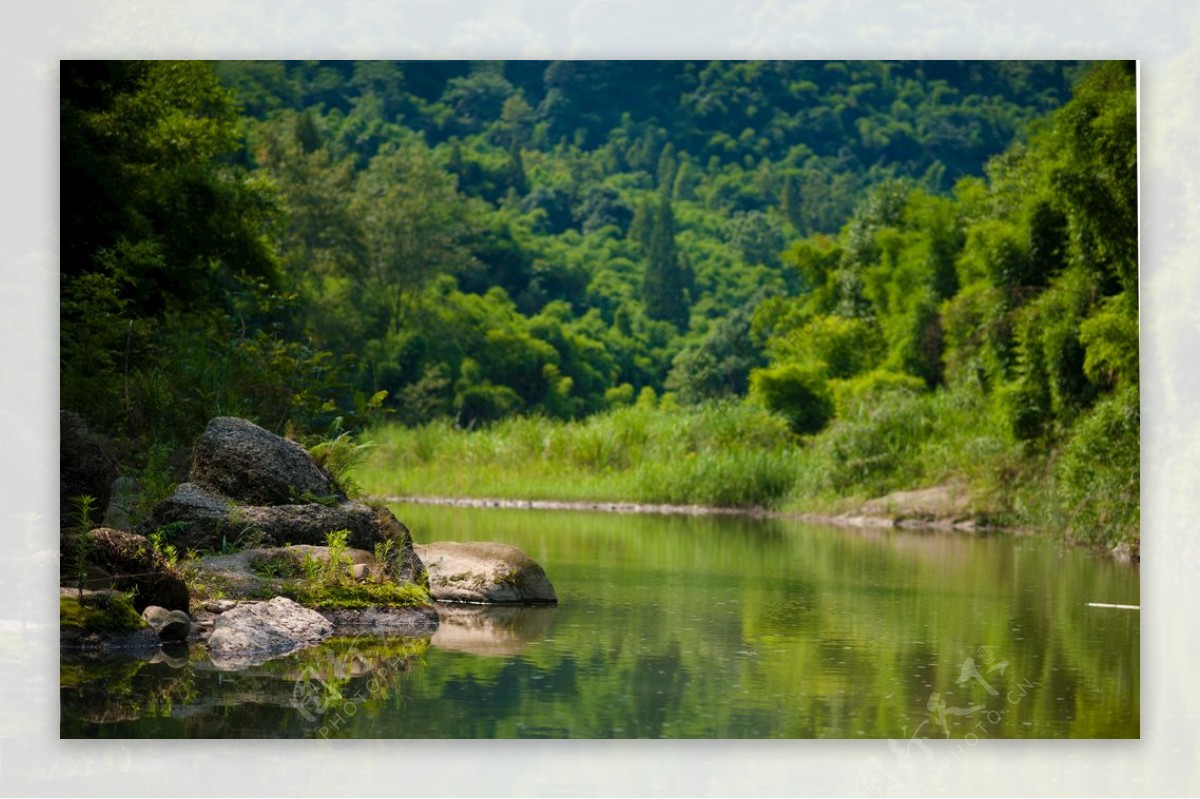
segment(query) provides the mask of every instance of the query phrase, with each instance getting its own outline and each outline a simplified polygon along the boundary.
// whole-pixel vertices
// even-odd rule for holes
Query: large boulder
[[[172,496],[158,504],[138,528],[139,533],[167,530],[168,540],[181,550],[228,549],[254,546],[296,544],[323,546],[329,533],[347,529],[349,547],[371,551],[380,543],[388,548],[387,575],[396,581],[422,583],[425,579],[425,568],[413,551],[410,531],[385,507],[375,507],[347,499],[331,479],[301,446],[242,419],[221,416],[211,421],[192,449],[190,481],[178,485]]]
[[[163,555],[155,551],[148,539],[140,535],[109,528],[98,528],[86,534],[84,549],[87,565],[84,587],[91,589],[110,589],[133,592],[133,606],[140,612],[149,606],[155,605],[171,610],[189,611],[189,593],[183,578],[172,568]],[[74,558],[78,553],[69,553]]]
[[[330,532],[345,530],[349,532],[347,543],[351,548],[374,551],[376,545],[390,540],[388,574],[397,581],[422,582],[425,574],[424,566],[413,551],[411,533],[386,507],[375,507],[348,500],[330,504],[240,505],[209,488],[193,483],[186,483],[177,487],[173,494],[154,508],[150,518],[140,529],[170,529],[170,539],[177,547],[201,550],[254,545],[325,545]]]
[[[441,542],[415,546],[416,552],[428,571],[430,594],[438,601],[495,604],[557,604],[556,593],[543,568],[517,547],[493,542]]]
[[[333,624],[320,614],[284,597],[277,597],[269,601],[242,604],[221,614],[217,619],[207,643],[210,657],[217,668],[241,668],[292,652],[300,648],[318,643],[333,633]]]
[[[213,418],[192,449],[191,481],[206,486],[227,497],[248,505],[275,505],[298,504],[341,495],[331,479],[312,459],[301,445],[270,432],[246,420],[232,417]]]

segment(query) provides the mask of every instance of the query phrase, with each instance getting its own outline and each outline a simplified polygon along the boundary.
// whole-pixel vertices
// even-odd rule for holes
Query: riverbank
[[[683,505],[617,502],[543,500],[432,496],[396,496],[374,497],[373,501],[394,504],[432,505],[464,508],[562,511],[586,511],[631,514],[688,515],[693,516],[725,515],[783,519],[851,527],[898,527],[922,529],[954,529],[964,531],[1002,531],[1012,533],[1030,533],[1028,529],[999,527],[959,514],[938,512],[919,500],[911,501],[917,497],[944,496],[953,490],[948,487],[936,487],[922,492],[900,492],[864,504],[851,511],[837,514],[775,510],[754,507],[744,508],[697,505]]]
[[[447,420],[415,428],[392,425],[375,426],[363,435],[373,446],[357,477],[365,492],[378,498],[449,498],[485,507],[570,508],[632,512],[780,514],[787,517],[839,524],[1033,530],[1098,549],[1138,549],[1138,479],[1115,458],[1066,458],[1057,451],[1039,452],[1013,439],[1003,420],[988,412],[986,399],[964,391],[889,395],[811,436],[795,436],[781,417],[745,403],[620,408],[570,423],[540,418],[509,418],[479,430],[462,430]]]

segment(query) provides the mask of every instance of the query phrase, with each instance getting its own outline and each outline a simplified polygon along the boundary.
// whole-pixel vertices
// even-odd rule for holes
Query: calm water
[[[447,616],[434,639],[343,639],[240,672],[218,672],[195,647],[151,663],[62,664],[62,736],[66,737],[913,737],[1138,737],[1140,611],[1088,607],[1088,603],[1139,604],[1139,570],[1037,538],[941,532],[845,529],[767,520],[395,506],[418,540],[496,540],[519,545],[545,567],[561,597],[559,608],[463,610]]]

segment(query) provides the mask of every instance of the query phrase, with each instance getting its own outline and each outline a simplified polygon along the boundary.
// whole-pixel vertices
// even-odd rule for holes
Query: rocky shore
[[[517,548],[495,543],[414,545],[411,533],[384,505],[354,501],[302,446],[242,419],[215,417],[194,445],[185,478],[130,531],[111,527],[63,530],[60,562],[61,645],[65,655],[152,657],[161,646],[200,645],[217,669],[244,669],[338,636],[367,634],[433,637],[440,623],[435,602],[516,605],[557,603],[557,596],[543,569]],[[110,525],[125,520],[132,487],[127,477],[93,487],[86,480],[109,480],[113,471],[95,467],[110,460],[77,420],[65,418],[63,473],[70,475],[69,489],[123,502],[105,518]]]

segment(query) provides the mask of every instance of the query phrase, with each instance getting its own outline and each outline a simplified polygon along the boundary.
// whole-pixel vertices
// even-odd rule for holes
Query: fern
[[[309,452],[315,463],[328,474],[338,489],[347,497],[357,496],[361,489],[357,482],[351,477],[351,473],[362,463],[373,444],[369,442],[360,444],[355,442],[350,432],[342,430],[342,417],[337,417],[331,426],[329,437],[310,448]]]

